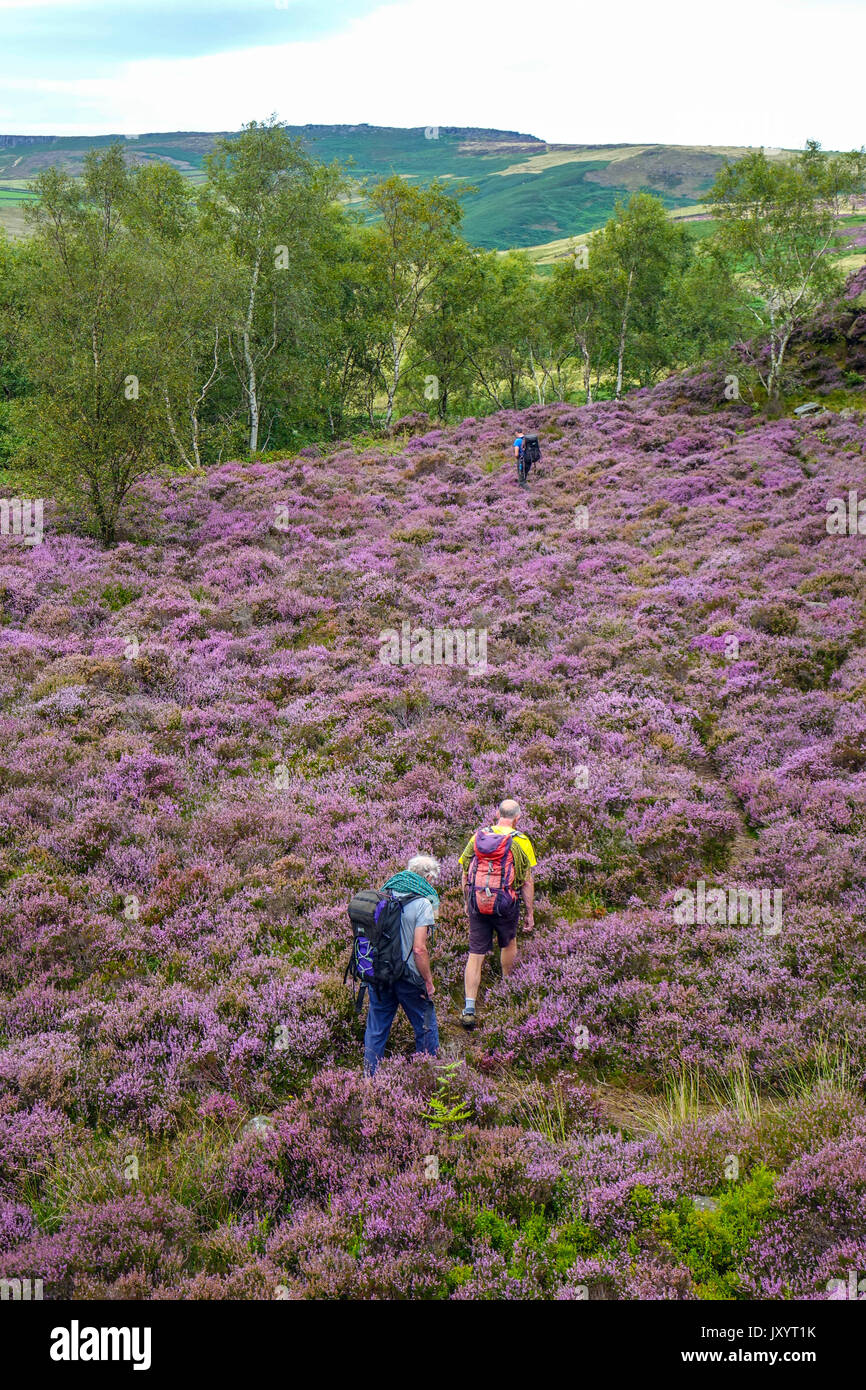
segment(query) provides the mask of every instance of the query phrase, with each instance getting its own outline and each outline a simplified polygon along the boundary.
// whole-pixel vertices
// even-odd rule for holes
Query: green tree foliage
[[[660,316],[660,327],[666,341],[666,361],[672,365],[684,362],[699,362],[722,354],[750,330],[749,296],[736,274],[732,259],[715,241],[699,243],[682,276],[675,278],[664,301]]]
[[[228,352],[244,395],[248,426],[247,446],[252,454],[260,447],[261,429],[293,389],[293,370],[303,356],[302,326],[318,312],[315,291],[321,267],[320,247],[333,213],[332,206],[341,184],[336,170],[311,161],[280,124],[273,121],[246,125],[239,137],[222,139],[206,160],[207,178],[203,198],[206,226],[224,238],[230,250],[234,272]]]
[[[234,413],[204,415],[226,374],[232,293],[235,282],[227,249],[198,216],[191,187],[179,172],[166,165],[149,165],[136,170],[132,176],[125,218],[142,261],[152,266],[157,289],[152,311],[162,347],[156,387],[165,426],[178,461],[187,467],[202,467],[206,453],[241,445]]]
[[[435,402],[436,415],[445,420],[450,408],[457,402],[468,404],[471,398],[475,377],[470,357],[469,331],[474,307],[480,293],[482,279],[477,253],[456,238],[448,248],[442,272],[431,289],[426,313],[422,317],[413,339],[410,368],[406,371],[413,385],[423,379],[422,395],[426,403]]]
[[[614,349],[612,285],[609,277],[588,264],[582,265],[576,255],[554,265],[549,294],[549,317],[554,337],[566,354],[578,362],[585,403],[591,403],[593,396],[593,374],[597,383],[602,370],[613,360]]]
[[[690,258],[690,244],[685,229],[669,221],[660,200],[645,194],[634,194],[626,205],[618,204],[614,216],[592,243],[591,262],[600,273],[605,287],[604,304],[617,334],[615,393],[617,400],[622,396],[628,353],[643,386],[667,363],[660,323],[660,312],[672,284],[685,270]]]
[[[384,392],[388,313],[386,290],[376,273],[371,232],[344,217],[334,217],[328,226],[328,239],[322,241],[319,280],[316,293],[317,315],[304,329],[305,361],[308,373],[307,420],[316,421],[320,433],[333,438],[351,430],[361,420],[374,428],[376,401]]]
[[[759,298],[752,311],[769,350],[768,365],[756,364],[769,400],[777,401],[781,390],[788,344],[796,328],[826,298],[841,287],[839,271],[828,256],[838,236],[839,215],[852,196],[862,192],[866,175],[866,154],[862,150],[831,157],[811,140],[803,153],[786,162],[769,161],[762,150],[722,166],[712,191],[714,216],[721,222],[720,244],[735,256],[747,281]]]
[[[14,450],[13,404],[24,396],[27,386],[21,350],[21,327],[25,309],[26,297],[24,263],[28,253],[27,244],[15,244],[0,230],[0,460],[7,459]]]
[[[432,299],[438,283],[446,273],[453,252],[456,234],[462,215],[459,199],[447,190],[441,181],[436,180],[426,189],[413,187],[396,175],[372,185],[368,192],[369,204],[379,218],[373,233],[370,249],[372,279],[387,306],[385,357],[386,424],[390,423],[411,340],[427,315],[433,311]]]
[[[21,327],[22,357],[33,392],[28,413],[28,454],[40,473],[70,502],[85,505],[89,523],[107,543],[114,539],[121,506],[133,481],[157,461],[162,430],[158,387],[161,353],[158,325],[159,274],[153,261],[127,233],[122,218],[130,191],[130,178],[119,143],[104,152],[90,152],[80,184],[55,167],[45,170],[34,183],[39,199],[34,211],[35,232],[27,308]]]
[[[490,251],[479,258],[481,277],[478,296],[472,317],[469,342],[471,359],[481,391],[494,408],[515,407],[520,403],[521,387],[529,372],[528,341],[527,337],[535,307],[532,264],[524,253],[514,252],[502,256]]]

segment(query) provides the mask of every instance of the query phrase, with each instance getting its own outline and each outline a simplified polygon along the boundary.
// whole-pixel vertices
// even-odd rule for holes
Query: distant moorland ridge
[[[523,132],[466,127],[433,126],[409,128],[312,124],[287,127],[313,156],[327,162],[339,160],[358,181],[395,173],[423,184],[436,177],[467,182],[475,190],[466,194],[464,232],[469,241],[486,248],[530,247],[595,230],[609,218],[617,200],[639,190],[657,194],[672,211],[700,203],[725,158],[746,154],[746,147],[674,146],[651,144],[555,144]],[[13,231],[23,231],[21,204],[28,198],[27,183],[43,168],[57,164],[79,174],[87,151],[122,139],[128,146],[130,162],[167,161],[195,182],[202,178],[204,158],[224,132],[184,132],[68,136],[0,134],[0,221]]]

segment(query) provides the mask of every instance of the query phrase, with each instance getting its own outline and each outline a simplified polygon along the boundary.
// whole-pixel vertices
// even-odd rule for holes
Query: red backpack
[[[512,829],[498,834],[487,828],[476,831],[473,841],[473,855],[468,874],[471,895],[478,912],[484,914],[505,915],[518,898],[514,885],[515,869],[511,840],[516,832]]]

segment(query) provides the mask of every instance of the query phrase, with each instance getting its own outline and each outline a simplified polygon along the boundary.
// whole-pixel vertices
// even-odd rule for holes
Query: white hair
[[[424,854],[417,854],[408,860],[407,870],[419,874],[432,884],[438,880],[441,874],[441,864],[435,857]]]

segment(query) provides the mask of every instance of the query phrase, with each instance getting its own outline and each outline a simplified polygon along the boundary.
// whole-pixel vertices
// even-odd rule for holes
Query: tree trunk
[[[110,545],[114,542],[115,530],[113,520],[105,509],[101,492],[97,483],[92,479],[90,486],[91,503],[97,521],[100,538],[105,545]]]
[[[189,468],[192,466],[178,434],[175,425],[168,386],[163,382],[163,392],[166,417],[170,436],[185,467]]]
[[[777,341],[771,344],[771,370],[768,382],[768,391],[773,401],[777,403],[780,397],[780,389],[782,377],[782,370],[787,347],[791,335],[791,328],[781,334]]]
[[[190,410],[190,419],[193,451],[196,467],[201,468],[200,437],[200,427],[197,406],[193,405]]]
[[[248,401],[250,420],[249,449],[250,455],[257,449],[258,441],[260,415],[255,364],[251,349],[251,335],[261,260],[260,252],[257,252],[243,333],[243,347],[247,378],[246,392]]]
[[[200,468],[202,463],[200,448],[200,425],[199,410],[202,405],[211,386],[218,375],[219,369],[219,325],[215,329],[214,356],[214,366],[197,399],[193,403],[188,400],[193,452],[196,466]]]
[[[542,385],[539,385],[534,356],[530,346],[528,349],[530,365],[530,369],[536,394],[537,402],[540,406],[544,404],[544,395],[542,387],[543,383],[543,376],[542,379]]]
[[[392,358],[392,380],[388,387],[387,395],[386,426],[390,426],[393,413],[394,403],[399,385],[402,353],[396,334],[392,332],[391,338]]]
[[[632,267],[629,272],[627,284],[627,288],[622,320],[618,354],[617,373],[615,397],[619,401],[622,395],[623,365],[630,300],[630,295],[634,271]]]
[[[497,392],[488,382],[483,370],[473,361],[472,364],[478,376],[483,391],[491,399],[498,410],[504,409],[504,405],[502,400]]]

